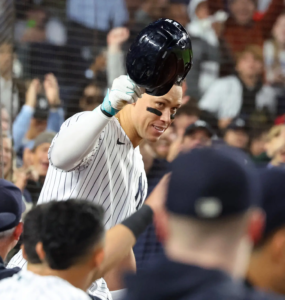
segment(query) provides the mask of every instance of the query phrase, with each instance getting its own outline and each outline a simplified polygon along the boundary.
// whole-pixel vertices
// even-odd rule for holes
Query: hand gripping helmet
[[[166,94],[175,83],[180,83],[186,76],[191,69],[193,56],[191,42],[189,35],[182,25],[175,21],[170,19],[159,19],[149,25],[141,31],[129,49],[126,60],[126,65],[128,74],[133,81],[139,86],[145,88],[147,93],[154,96],[161,96]]]

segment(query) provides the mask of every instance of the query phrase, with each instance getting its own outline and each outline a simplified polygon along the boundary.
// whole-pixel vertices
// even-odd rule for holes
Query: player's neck
[[[58,277],[64,280],[65,280],[75,287],[81,289],[81,290],[86,291],[93,281],[94,272],[89,272],[89,271],[86,266],[80,266],[72,267],[66,270],[54,270],[50,268],[44,264],[32,264],[28,263],[27,270],[41,276],[53,276]]]
[[[124,109],[119,112],[116,116],[119,121],[121,126],[130,140],[134,148],[136,148],[140,143],[142,139],[139,135],[134,126],[131,115],[131,111],[132,107],[131,105],[128,105],[124,107]]]

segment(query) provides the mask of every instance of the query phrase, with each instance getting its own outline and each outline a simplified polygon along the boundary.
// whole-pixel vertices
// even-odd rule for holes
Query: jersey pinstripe
[[[101,133],[92,150],[80,163],[73,171],[65,172],[53,166],[51,161],[44,185],[38,203],[44,203],[54,199],[59,200],[67,200],[71,198],[86,199],[98,204],[102,205],[105,211],[105,222],[106,230],[119,223],[139,208],[143,204],[147,191],[147,182],[141,155],[138,147],[134,149],[129,139],[121,127],[117,119],[112,118]],[[64,123],[58,135],[63,134],[65,128],[71,126],[86,114],[91,112],[85,112],[73,116]],[[56,143],[57,135],[53,142]],[[72,149],[66,149],[66,151],[72,151]],[[53,143],[50,149],[52,152]]]
[[[19,299],[24,300],[47,300],[51,299],[58,300],[90,300],[89,296],[81,290],[73,286],[68,282],[58,277],[52,276],[40,276],[28,271],[22,271],[9,278],[0,281],[0,299],[11,300]]]
[[[49,151],[49,156],[50,164],[43,188],[37,204],[45,203],[54,200],[61,201],[73,198],[80,199],[86,199],[100,205],[102,205],[105,211],[105,226],[107,230],[119,223],[138,209],[144,202],[147,192],[147,180],[141,155],[138,147],[134,149],[128,137],[125,133],[117,119],[113,117],[104,128],[91,151],[73,170],[66,172],[56,168],[52,163],[50,156],[52,149],[58,135],[64,134],[64,129],[71,126],[87,114],[93,112],[85,112],[74,115],[64,122],[60,131],[53,141]],[[99,279],[89,288],[89,293],[103,299],[111,299],[110,293],[104,279]],[[8,267],[12,267],[17,266],[21,267],[26,264],[20,251],[9,263]],[[72,149],[66,149],[66,151],[72,151]]]

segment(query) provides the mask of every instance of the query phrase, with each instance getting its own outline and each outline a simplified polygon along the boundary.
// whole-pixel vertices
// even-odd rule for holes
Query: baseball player
[[[90,112],[85,112],[74,115],[63,124],[60,131],[54,139],[49,152],[50,165],[38,203],[43,203],[55,199],[59,201],[72,198],[83,199],[102,205],[105,211],[105,225],[107,229],[119,223],[141,206],[147,193],[147,183],[142,158],[140,154],[138,145],[144,139],[155,142],[172,123],[177,109],[181,106],[182,92],[181,83],[191,68],[192,62],[192,53],[190,37],[182,26],[173,20],[161,19],[151,24],[141,32],[130,49],[127,59],[127,68],[131,77],[139,83],[140,87],[128,76],[121,76],[114,81],[101,106]],[[99,280],[96,284],[96,290],[89,292],[103,299],[107,299],[109,294],[104,280]],[[125,268],[135,269],[135,263],[132,253],[125,262]],[[109,288],[116,289],[119,285],[116,283]],[[144,49],[140,53],[137,49]],[[133,69],[128,69],[131,64]],[[144,82],[139,81],[144,78]]]

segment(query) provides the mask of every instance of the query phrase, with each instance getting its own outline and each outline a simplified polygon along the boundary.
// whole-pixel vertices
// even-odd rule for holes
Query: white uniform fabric
[[[54,276],[40,276],[28,271],[22,271],[9,278],[0,281],[0,299],[11,300],[51,300],[49,299],[58,300],[90,300],[90,297],[83,291],[75,287],[68,282],[58,277]]]
[[[51,161],[42,191],[37,204],[48,202],[55,199],[59,201],[71,199],[86,199],[102,206],[105,211],[105,228],[109,229],[122,221],[141,207],[145,199],[147,192],[147,181],[141,154],[138,146],[134,149],[132,144],[117,119],[113,116],[102,131],[99,137],[91,151],[73,170],[68,172],[58,169],[52,165]],[[89,293],[103,299],[112,299],[106,283],[103,279],[99,279],[89,288]],[[53,141],[49,151],[49,156],[58,135],[64,134],[65,128],[69,127],[92,112],[86,112],[77,114],[66,120],[62,126],[60,131]],[[13,257],[8,266],[9,268],[17,266],[22,268],[26,263],[20,252]],[[72,151],[72,149],[67,149],[64,151]]]

